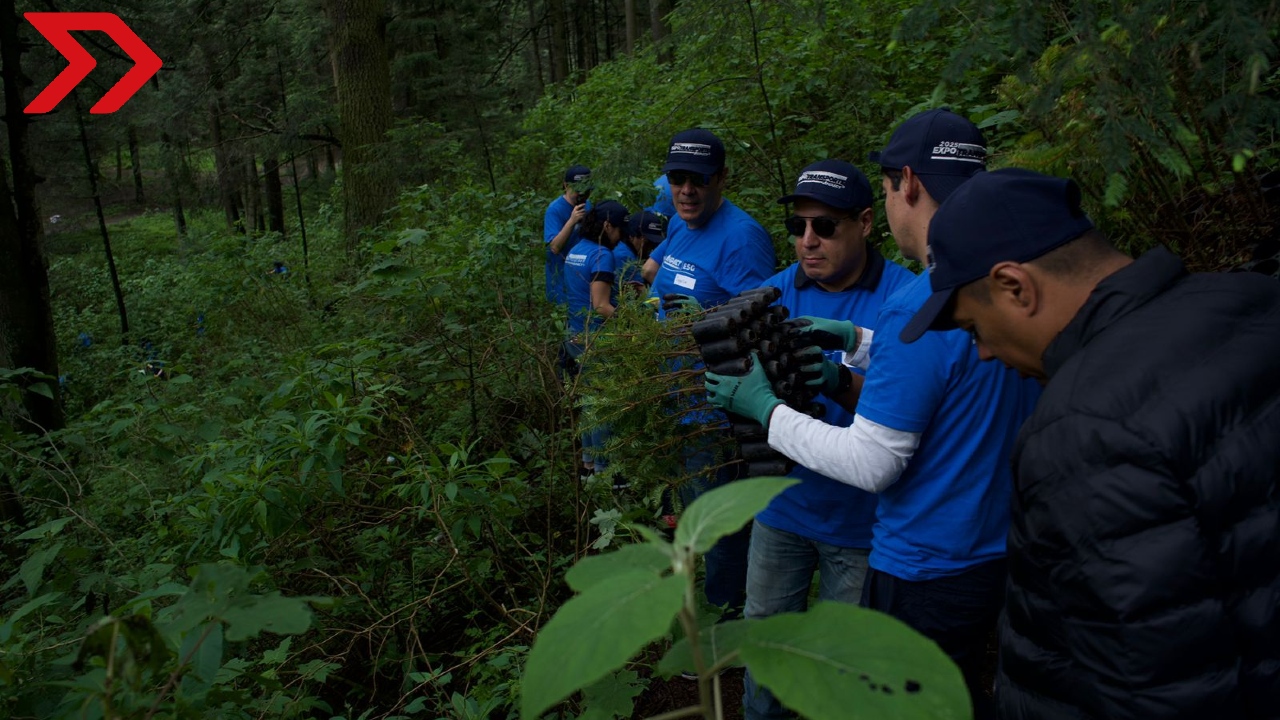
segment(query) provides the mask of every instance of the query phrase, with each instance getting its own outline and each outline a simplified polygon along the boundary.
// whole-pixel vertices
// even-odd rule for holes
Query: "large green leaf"
[[[226,639],[230,641],[241,641],[255,636],[264,631],[280,634],[301,634],[309,628],[312,614],[307,602],[311,598],[297,597],[284,597],[276,591],[265,595],[240,598],[222,613],[222,618],[227,624]]]
[[[634,700],[645,688],[646,682],[640,680],[636,671],[624,670],[609,675],[584,689],[584,711],[578,720],[615,720],[619,718],[630,718],[634,710]]]
[[[619,572],[625,569],[647,570],[656,576],[666,569],[671,568],[671,559],[663,549],[651,543],[636,543],[624,546],[614,552],[586,557],[580,561],[567,572],[565,578],[570,587],[579,592],[583,592],[598,583],[609,580]]]
[[[732,653],[736,652],[745,639],[748,628],[755,620],[735,620],[716,624],[700,629],[698,638],[706,668],[711,668]],[[687,636],[678,640],[659,662],[658,671],[664,675],[670,676],[683,671],[695,671],[696,667],[694,661],[691,644]],[[736,658],[728,666],[738,666],[742,665],[741,658]]]
[[[179,658],[189,664],[191,670],[183,678],[182,686],[183,694],[189,698],[206,692],[212,685],[222,664],[223,650],[224,648],[222,622],[212,621],[191,631],[184,640],[179,650]]]
[[[823,603],[802,614],[782,614],[753,622],[739,650],[755,678],[773,692],[782,703],[811,720],[924,720],[969,720],[972,716],[969,697],[961,673],[935,643],[889,615],[841,603]]]
[[[717,540],[740,529],[758,513],[766,507],[774,496],[800,481],[789,478],[760,477],[737,481],[705,493],[692,503],[681,517],[676,530],[675,544],[691,547],[695,552],[704,553],[712,547]]]
[[[682,576],[659,577],[647,570],[634,569],[621,572],[606,582],[598,583],[566,602],[538,634],[527,660],[522,686],[522,719],[531,720],[576,690],[591,684],[620,667],[647,644],[664,635],[681,606],[688,579]]]

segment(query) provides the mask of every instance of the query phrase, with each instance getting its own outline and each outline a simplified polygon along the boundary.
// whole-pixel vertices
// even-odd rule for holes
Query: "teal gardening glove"
[[[745,376],[723,375],[708,371],[705,377],[705,384],[709,403],[718,408],[755,420],[767,429],[772,412],[778,406],[784,404],[773,392],[772,388],[756,351],[751,351],[751,368]]]
[[[689,295],[674,293],[668,293],[662,297],[662,304],[663,310],[669,314],[675,312],[680,312],[690,314],[702,313],[703,309],[697,299]]]
[[[794,356],[799,365],[801,371],[810,377],[804,383],[809,386],[816,388],[824,395],[832,396],[841,390],[849,387],[851,378],[845,379],[844,374],[850,371],[827,358],[819,346],[809,346],[796,352]]]
[[[801,316],[794,319],[796,326],[791,332],[799,340],[799,344],[814,344],[825,350],[843,350],[849,353],[857,352],[860,340],[860,334],[857,326],[852,322],[809,316]]]

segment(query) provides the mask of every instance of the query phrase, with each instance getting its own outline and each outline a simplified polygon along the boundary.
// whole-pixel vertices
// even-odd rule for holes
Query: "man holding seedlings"
[[[867,580],[863,586],[862,605],[893,615],[937,642],[962,669],[979,719],[994,714],[978,676],[988,637],[1001,608],[1006,574],[1005,550],[1011,480],[1008,460],[1019,425],[1031,413],[1039,388],[1010,370],[981,362],[969,336],[964,332],[932,333],[920,345],[900,342],[898,334],[930,296],[929,279],[923,274],[889,297],[879,315],[866,378],[858,397],[853,423],[847,428],[828,425],[781,404],[758,362],[746,376],[706,375],[710,402],[767,426],[769,446],[811,469],[836,480],[879,495]],[[904,257],[927,261],[926,232],[939,203],[985,166],[985,142],[979,130],[966,119],[944,109],[921,113],[905,121],[893,134],[887,147],[870,158],[881,166],[887,220]],[[808,332],[817,344],[856,352],[865,333],[853,323],[815,320]]]
[[[874,219],[872,191],[866,176],[849,162],[831,159],[812,163],[800,173],[793,193],[777,201],[781,204],[794,204],[794,214],[785,224],[793,239],[797,262],[764,282],[783,293],[777,302],[792,314],[846,320],[861,326],[875,327],[882,305],[891,294],[915,278],[907,269],[888,261],[868,242]],[[745,617],[756,618],[806,610],[814,572],[819,571],[819,599],[858,603],[865,578],[875,516],[876,495],[829,478],[800,465],[789,474],[802,482],[786,490],[756,517],[750,539]],[[853,422],[853,414],[831,398],[850,394],[855,375],[842,364],[843,350],[831,350],[823,390],[826,422],[845,428]],[[749,720],[791,717],[767,689],[756,684],[748,667],[744,683],[744,715]]]
[[[677,215],[669,222],[661,263],[652,282],[651,297],[660,298],[669,293],[687,294],[704,307],[716,306],[746,290],[757,288],[776,270],[776,258],[770,237],[760,224],[722,195],[727,177],[724,145],[718,137],[704,129],[689,129],[674,135],[663,168],[670,185]],[[750,530],[746,528],[720,541],[705,555],[706,578],[705,593],[710,604],[727,608],[727,617],[741,612],[745,599],[747,552]],[[712,447],[704,445],[686,450],[685,469],[692,477],[690,491],[682,494],[686,504],[706,490],[736,479],[740,463],[725,465]],[[706,413],[686,414],[685,422],[714,423],[723,419]],[[713,478],[702,477],[715,465],[722,465]]]
[[[548,301],[562,306],[566,303],[564,269],[565,258],[580,239],[576,229],[586,211],[590,209],[588,199],[592,190],[591,171],[584,165],[572,165],[565,171],[562,182],[562,194],[549,204],[544,215],[544,241],[546,245],[545,296]]]
[[[1044,394],[1014,446],[1012,525],[1008,540],[1010,583],[1001,628],[997,701],[1002,719],[1097,718],[1275,718],[1280,710],[1280,375],[1280,284],[1252,274],[1189,274],[1178,257],[1159,247],[1134,260],[1114,248],[1081,210],[1079,189],[1071,181],[1010,168],[975,179],[944,202],[927,234],[936,263],[929,274],[934,292],[901,336],[907,343],[955,333],[924,331],[958,327],[970,333],[982,360],[994,359],[1046,383]]]

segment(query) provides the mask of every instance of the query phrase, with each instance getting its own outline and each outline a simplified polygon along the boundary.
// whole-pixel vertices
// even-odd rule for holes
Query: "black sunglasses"
[[[687,171],[674,170],[667,172],[666,176],[671,186],[676,187],[682,186],[688,182],[692,182],[695,187],[703,187],[709,184],[711,176],[706,174]]]
[[[833,236],[839,223],[849,217],[834,218],[826,216],[809,217],[799,216],[791,216],[786,219],[784,223],[786,229],[793,237],[802,237],[805,233],[807,225],[811,223],[815,234],[822,238],[829,238]]]

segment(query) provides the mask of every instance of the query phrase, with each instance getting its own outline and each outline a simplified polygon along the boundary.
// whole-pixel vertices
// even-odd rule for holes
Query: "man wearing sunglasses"
[[[888,298],[878,317],[866,378],[858,396],[854,421],[848,428],[837,428],[786,407],[773,394],[761,367],[741,377],[707,374],[706,383],[711,404],[758,420],[767,426],[770,446],[807,467],[846,484],[880,494],[862,605],[893,615],[935,641],[962,668],[978,720],[994,717],[994,708],[980,679],[988,636],[995,627],[1004,594],[1011,485],[1010,456],[1018,429],[1039,397],[1039,386],[1006,368],[982,362],[967,332],[933,332],[914,344],[902,343],[898,334],[932,294],[925,273]],[[985,167],[985,143],[979,130],[966,119],[943,109],[924,112],[905,121],[893,134],[886,148],[869,158],[880,165],[889,230],[906,258],[927,261],[927,230],[940,202]],[[862,337],[847,323],[843,349],[854,350]]]
[[[584,165],[572,165],[565,171],[562,182],[562,194],[549,204],[544,215],[544,241],[546,245],[545,296],[548,301],[560,305],[566,304],[564,273],[565,258],[579,239],[576,228],[586,211],[590,209],[588,198],[592,190],[591,170]]]
[[[776,258],[771,239],[760,224],[722,195],[727,175],[724,146],[718,137],[705,129],[690,129],[676,134],[671,141],[663,170],[669,181],[677,213],[669,222],[666,240],[662,244],[662,259],[652,283],[651,296],[657,298],[673,293],[692,296],[704,309],[721,304],[746,290],[758,288],[776,270]],[[747,552],[750,531],[746,528],[720,541],[705,555],[705,595],[712,605],[727,608],[726,618],[740,614],[745,600]],[[711,446],[699,445],[685,449],[684,469],[693,480],[681,497],[687,504],[703,491],[736,479],[741,471],[741,463],[724,464]],[[685,413],[683,422],[709,424],[724,422],[720,413]],[[704,477],[714,465],[722,465],[713,477]],[[665,310],[659,309],[659,317],[665,318]]]
[[[794,214],[786,220],[786,229],[792,237],[797,261],[765,282],[783,293],[778,302],[794,316],[814,316],[847,321],[874,328],[882,305],[891,294],[915,278],[908,270],[885,259],[869,241],[874,219],[872,190],[866,176],[849,162],[832,159],[812,163],[800,173],[794,192],[777,202],[794,205]],[[858,603],[866,574],[877,496],[798,465],[789,475],[802,481],[779,495],[755,519],[750,542],[745,615],[750,619],[806,610],[815,570],[819,573],[819,600]],[[824,388],[825,422],[843,428],[851,424],[855,416],[834,399],[851,393],[855,374],[842,366],[844,351],[840,349],[827,351],[830,371]],[[744,713],[747,720],[768,720],[792,717],[766,688],[756,685],[749,667],[744,682]]]

